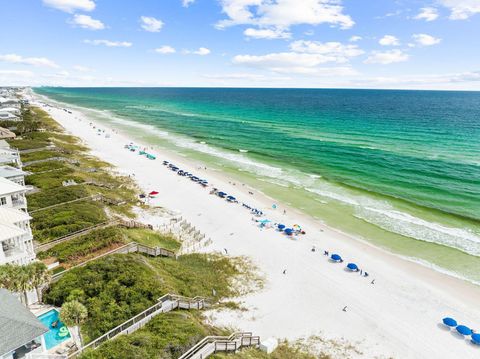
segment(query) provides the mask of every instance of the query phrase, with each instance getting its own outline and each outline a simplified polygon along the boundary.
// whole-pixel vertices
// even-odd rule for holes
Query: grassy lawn
[[[147,229],[122,229],[122,230],[129,241],[133,241],[142,244],[152,247],[161,247],[172,251],[176,251],[180,249],[181,244],[173,237],[166,235]]]

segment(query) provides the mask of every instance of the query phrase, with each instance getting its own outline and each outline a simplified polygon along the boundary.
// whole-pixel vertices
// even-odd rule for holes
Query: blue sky
[[[401,88],[480,90],[480,0],[179,0],[0,0],[0,85],[121,86],[203,86]]]

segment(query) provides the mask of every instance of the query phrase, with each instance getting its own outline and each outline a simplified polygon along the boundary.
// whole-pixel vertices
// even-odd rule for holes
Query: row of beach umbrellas
[[[442,319],[443,323],[447,326],[451,328],[455,328],[457,332],[464,336],[470,336],[471,338],[471,342],[477,345],[480,345],[480,333],[476,333],[470,328],[464,325],[458,325],[457,321],[451,317],[447,317]]]

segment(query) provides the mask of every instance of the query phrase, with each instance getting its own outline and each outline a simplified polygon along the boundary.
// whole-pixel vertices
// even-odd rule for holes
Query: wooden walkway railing
[[[254,336],[249,332],[240,332],[238,333],[234,333],[228,337],[224,336],[207,336],[178,358],[181,359],[205,359],[211,355],[218,352],[235,352],[243,347],[258,347],[260,344],[260,336]]]
[[[207,300],[202,297],[189,298],[172,294],[167,294],[157,299],[157,303],[140,313],[121,324],[94,340],[68,356],[69,359],[77,358],[87,349],[97,349],[101,344],[122,334],[129,334],[142,327],[157,315],[163,313],[171,311],[175,309],[202,309],[208,306]]]

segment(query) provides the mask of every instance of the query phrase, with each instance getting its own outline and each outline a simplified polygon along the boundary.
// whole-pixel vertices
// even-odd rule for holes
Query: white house
[[[0,177],[2,177],[22,186],[25,186],[25,176],[27,173],[20,169],[11,166],[5,165],[1,166],[0,167]]]
[[[33,245],[33,238],[30,226],[31,217],[26,213],[20,210],[11,208],[0,207],[0,264],[12,264],[21,265],[28,264],[36,258]]]
[[[19,209],[26,211],[27,205],[25,194],[28,189],[24,186],[20,185],[0,176],[0,207],[3,207]]]
[[[50,330],[24,306],[20,302],[16,296],[8,291],[0,288],[0,359],[5,359],[24,358],[26,353],[41,353],[45,351],[45,341],[42,335]]]
[[[8,112],[18,116],[19,114],[20,116],[20,109],[17,107],[7,106],[9,107],[4,107],[0,106],[0,112]]]

